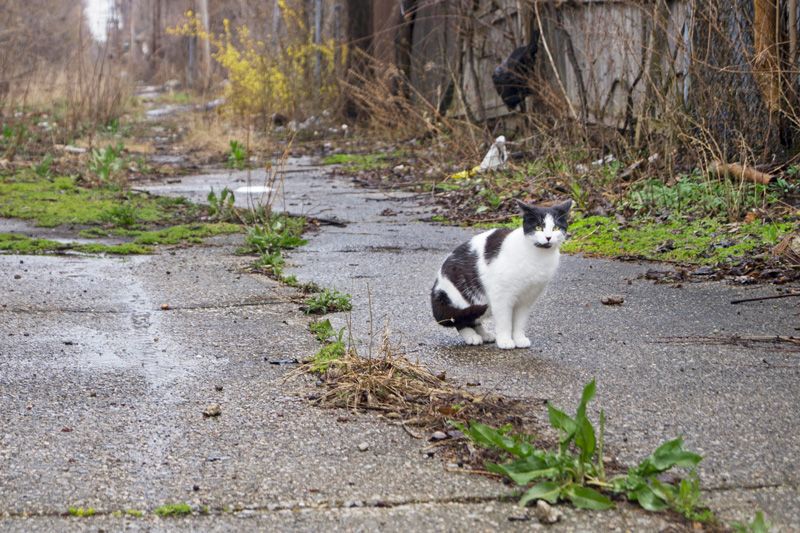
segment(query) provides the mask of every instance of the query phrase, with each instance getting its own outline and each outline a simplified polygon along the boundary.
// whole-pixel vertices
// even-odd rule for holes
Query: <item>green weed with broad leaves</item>
[[[714,522],[714,514],[703,505],[698,481],[694,469],[701,460],[702,456],[683,449],[681,437],[664,443],[638,465],[629,469],[626,475],[607,478],[603,461],[605,414],[600,412],[598,433],[586,414],[588,404],[595,396],[596,385],[594,380],[585,386],[576,413],[571,416],[548,403],[549,424],[560,433],[558,449],[548,450],[536,447],[531,436],[512,433],[510,424],[498,429],[473,421],[468,425],[451,422],[474,442],[482,446],[500,451],[512,460],[505,463],[486,463],[487,470],[504,476],[526,489],[520,500],[521,506],[540,499],[550,502],[569,501],[577,508],[600,510],[615,507],[610,495],[621,495],[650,511],[671,509],[694,521]],[[658,480],[659,475],[675,467],[691,468],[690,477],[674,484]]]
[[[245,169],[247,167],[248,159],[246,147],[240,142],[236,140],[232,140],[228,143],[230,148],[227,161],[230,168],[241,170]]]
[[[96,181],[103,185],[118,184],[122,179],[122,174],[127,165],[127,159],[123,156],[124,147],[122,143],[118,143],[116,146],[112,145],[99,149],[92,149],[87,166],[90,173]]]
[[[236,219],[235,202],[235,196],[229,187],[225,187],[217,194],[212,187],[207,197],[209,207],[209,214],[212,219],[222,221],[230,221]]]

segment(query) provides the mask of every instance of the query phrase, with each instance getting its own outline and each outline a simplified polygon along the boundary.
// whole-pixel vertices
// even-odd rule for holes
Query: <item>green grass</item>
[[[652,179],[637,183],[628,192],[621,204],[641,215],[665,215],[671,218],[688,217],[707,217],[739,219],[750,209],[763,208],[778,202],[782,194],[786,193],[791,186],[783,179],[782,184],[763,185],[745,182],[737,183],[728,179],[710,178],[696,170],[692,173],[678,177],[674,183],[668,184],[658,179]]]
[[[175,504],[166,504],[159,507],[154,510],[155,514],[161,517],[180,516],[186,515],[191,513],[191,508],[188,504],[184,503],[179,503]]]
[[[311,372],[324,374],[333,362],[342,358],[345,354],[346,348],[344,342],[340,340],[337,340],[326,344],[320,348],[318,352],[311,358]]]
[[[96,225],[109,224],[126,227],[148,224],[171,223],[178,219],[194,218],[201,210],[182,199],[155,197],[140,193],[123,191],[111,187],[85,188],[78,186],[74,177],[43,177],[31,172],[23,172],[13,176],[0,176],[0,217],[17,218],[33,221],[39,227],[53,227],[64,225]]]
[[[345,355],[346,347],[343,337],[344,337],[345,327],[336,332],[328,319],[314,322],[309,325],[310,330],[323,345],[312,357],[310,363],[310,368],[311,372],[320,373],[325,373],[333,362],[340,359]]]
[[[336,332],[334,330],[330,322],[331,321],[329,319],[312,322],[309,326],[310,331],[314,334],[318,341],[323,342],[327,342],[330,338],[334,336]]]
[[[334,289],[326,289],[310,297],[305,301],[303,310],[307,314],[325,314],[334,312],[349,311],[352,309],[351,296],[340,292]]]
[[[298,286],[296,276],[283,276],[283,267],[285,262],[282,254],[283,250],[296,248],[307,243],[301,236],[305,226],[305,219],[301,217],[293,217],[286,215],[273,215],[248,227],[243,246],[237,252],[243,254],[256,254],[260,256],[250,265],[253,269],[272,276],[291,286]]]
[[[575,219],[570,226],[571,237],[562,248],[567,254],[576,252],[607,257],[628,257],[706,265],[720,264],[735,258],[763,251],[767,247],[776,245],[785,234],[795,228],[796,224],[790,222],[776,223],[757,222],[735,225],[724,224],[715,219],[701,219],[693,221],[672,221],[663,223],[641,222],[622,228],[613,218],[593,216]],[[675,247],[669,246],[670,240]]]
[[[23,171],[13,176],[0,176],[0,216],[29,220],[39,227],[88,226],[77,233],[83,238],[120,237],[133,241],[118,245],[65,243],[10,234],[0,234],[0,251],[23,254],[34,254],[70,251],[96,254],[103,253],[124,255],[150,253],[154,245],[198,244],[206,237],[243,231],[240,225],[228,223],[188,223],[203,213],[203,209],[181,198],[160,197],[108,187],[86,188],[78,185],[74,177],[50,177],[48,172]]]
[[[744,256],[763,252],[768,248],[776,245],[788,233],[797,228],[797,222],[754,222],[746,224],[727,224],[713,218],[704,218],[691,221],[673,220],[661,223],[641,219],[635,220],[623,227],[612,217],[591,216],[585,217],[579,214],[573,217],[569,227],[569,238],[561,248],[566,253],[582,253],[593,256],[617,258],[636,258],[701,265],[716,265]],[[488,229],[498,227],[518,228],[521,224],[520,217],[513,217],[510,221],[500,224],[479,224],[474,227]],[[675,248],[668,246],[670,240]]]
[[[133,242],[142,245],[170,245],[187,243],[192,244],[197,244],[202,243],[202,239],[209,237],[226,234],[237,233],[242,232],[242,227],[236,224],[226,223],[197,223],[195,224],[183,224],[169,227],[157,230],[148,231],[128,232],[129,236],[135,237]]]
[[[402,155],[399,151],[389,153],[359,154],[334,154],[327,156],[322,160],[322,164],[327,165],[338,164],[346,166],[349,170],[359,171],[377,170],[387,168],[390,164],[389,158],[398,157]]]
[[[125,255],[146,254],[152,252],[151,248],[133,243],[125,243],[117,245],[110,245],[90,243],[86,244],[60,242],[46,239],[33,238],[22,235],[7,233],[0,233],[0,252],[28,255],[33,255],[71,251],[92,254],[102,254]]]
[[[96,513],[95,509],[90,507],[86,508],[80,507],[71,507],[67,510],[69,515],[75,517],[79,517],[81,518],[94,516]]]

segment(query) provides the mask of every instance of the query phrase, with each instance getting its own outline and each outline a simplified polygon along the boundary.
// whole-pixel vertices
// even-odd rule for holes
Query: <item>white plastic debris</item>
[[[615,156],[613,154],[609,154],[600,159],[592,162],[593,167],[594,166],[601,166],[603,165],[608,164],[616,160]]]
[[[506,141],[505,137],[502,135],[497,137],[482,161],[479,167],[480,172],[502,168],[505,164],[508,158],[508,157],[505,145]]]
[[[59,148],[68,153],[77,154],[82,154],[87,152],[87,148],[79,147],[71,145],[61,146],[59,144]]]

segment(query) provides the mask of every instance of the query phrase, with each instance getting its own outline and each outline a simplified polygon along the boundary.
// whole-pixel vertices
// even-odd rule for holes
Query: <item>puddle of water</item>
[[[235,193],[260,194],[267,193],[272,191],[272,187],[262,186],[242,186],[235,189]]]

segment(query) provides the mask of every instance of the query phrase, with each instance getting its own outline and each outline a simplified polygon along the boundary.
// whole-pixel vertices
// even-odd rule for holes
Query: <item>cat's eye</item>
[[[534,229],[534,231],[539,232],[544,230],[544,227],[542,226],[536,226]]]

